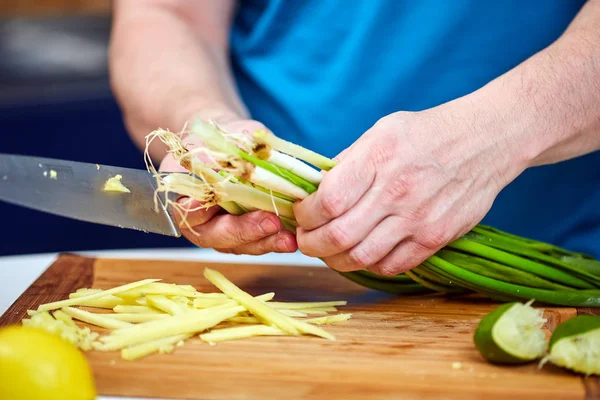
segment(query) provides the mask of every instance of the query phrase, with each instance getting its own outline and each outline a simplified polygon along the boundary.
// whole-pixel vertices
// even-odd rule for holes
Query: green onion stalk
[[[278,214],[285,229],[295,232],[297,226],[292,205],[318,190],[324,173],[335,167],[335,161],[262,130],[243,134],[230,134],[212,121],[207,122],[197,119],[191,124],[190,129],[179,134],[160,129],[147,136],[147,148],[152,140],[157,138],[167,145],[169,151],[188,173],[158,173],[145,152],[146,164],[157,180],[157,195],[162,192],[167,200],[182,216],[185,224],[186,211],[175,202],[168,200],[170,193],[188,196],[198,200],[203,208],[219,206],[230,214],[239,215],[255,210],[264,210]],[[447,245],[421,264],[407,272],[390,277],[378,275],[369,271],[339,272],[342,276],[358,284],[377,291],[403,295],[434,293],[462,294],[475,293],[497,301],[531,300],[550,305],[585,307],[600,307],[600,262],[589,255],[567,250],[551,244],[511,234],[479,223],[471,231]],[[203,145],[192,147],[191,143],[199,142]]]

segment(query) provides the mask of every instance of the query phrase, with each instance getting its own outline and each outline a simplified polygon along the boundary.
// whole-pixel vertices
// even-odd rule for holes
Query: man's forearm
[[[115,20],[110,52],[111,84],[124,112],[126,124],[133,140],[142,150],[145,145],[145,136],[158,127],[178,131],[196,114],[204,118],[227,119],[245,117],[246,112],[236,92],[227,59],[227,39],[229,31],[230,1],[211,0],[190,7],[191,2],[163,0],[123,0],[115,5]],[[151,150],[152,157],[157,161],[165,154],[162,146],[157,143]]]
[[[492,118],[484,115],[483,119],[496,121],[490,127],[490,131],[480,132],[481,135],[506,135],[506,139],[512,141],[516,152],[506,157],[518,157],[524,168],[555,163],[590,153],[600,149],[600,0],[590,0],[558,41],[502,76],[462,100],[480,107],[482,114],[493,112]]]

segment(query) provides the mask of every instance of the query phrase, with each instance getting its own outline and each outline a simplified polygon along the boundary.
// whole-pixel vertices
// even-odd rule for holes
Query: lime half
[[[474,335],[474,342],[481,355],[489,362],[500,364],[522,364],[530,362],[542,357],[546,351],[548,345],[543,329],[546,320],[543,316],[543,311],[532,308],[531,301],[525,304],[516,302],[504,304],[484,317],[480,322]]]
[[[543,362],[549,361],[558,366],[569,369],[573,371],[590,375],[593,374],[600,374],[600,316],[584,315],[579,315],[564,322],[558,326],[552,334],[549,346],[549,354],[544,358]]]

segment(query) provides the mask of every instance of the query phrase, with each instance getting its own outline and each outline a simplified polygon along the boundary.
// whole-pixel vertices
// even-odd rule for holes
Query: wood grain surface
[[[87,14],[98,14],[103,15],[110,14],[112,10],[112,0],[2,0],[0,3],[0,17],[27,17],[76,15]]]
[[[338,338],[330,341],[314,337],[264,337],[220,343],[213,347],[193,338],[170,355],[155,355],[133,362],[121,360],[119,353],[86,352],[94,372],[100,395],[156,397],[180,399],[395,399],[447,398],[474,399],[485,398],[600,399],[600,381],[598,377],[585,378],[548,365],[539,370],[536,364],[513,367],[491,365],[482,360],[472,343],[472,334],[482,316],[499,305],[488,300],[470,296],[425,295],[400,297],[370,291],[347,280],[329,269],[267,265],[245,265],[166,261],[91,259],[68,254],[60,257],[10,308],[0,319],[0,326],[19,322],[26,312],[42,303],[68,297],[68,293],[82,287],[108,288],[144,278],[161,278],[165,282],[194,285],[199,290],[209,292],[218,291],[201,276],[204,266],[217,269],[242,288],[255,295],[271,291],[276,293],[275,300],[286,301],[348,300],[348,306],[339,308],[341,312],[353,312],[353,318],[347,322],[325,327]],[[582,309],[550,307],[545,309],[549,332],[561,322],[580,313],[597,313],[598,309]]]

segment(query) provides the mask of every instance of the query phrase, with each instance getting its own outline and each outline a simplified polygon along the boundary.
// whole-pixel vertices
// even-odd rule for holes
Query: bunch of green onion
[[[452,242],[415,268],[393,277],[380,276],[369,271],[339,272],[342,276],[371,289],[395,294],[446,293],[477,293],[499,301],[526,300],[534,299],[541,303],[566,306],[600,307],[600,262],[589,255],[566,250],[550,244],[517,236],[480,224],[458,240]],[[259,209],[275,213],[280,217],[285,228],[293,232],[297,226],[294,216],[293,204],[318,190],[323,174],[335,166],[335,161],[264,131],[240,135],[228,133],[214,123],[195,120],[185,137],[202,145],[191,148],[182,135],[165,130],[153,131],[147,138],[147,145],[157,137],[168,146],[169,151],[189,173],[165,174],[156,172],[146,152],[146,162],[149,169],[157,178],[159,193],[183,195],[199,200],[205,208],[218,205],[231,214],[238,215]],[[185,211],[176,202],[169,202],[181,213],[185,224]]]

